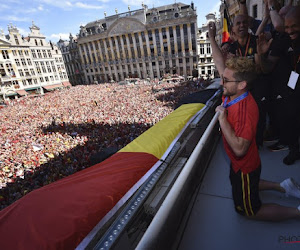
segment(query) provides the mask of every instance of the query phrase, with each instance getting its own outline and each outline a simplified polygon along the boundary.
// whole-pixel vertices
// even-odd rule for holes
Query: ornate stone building
[[[17,28],[11,25],[8,28],[9,34],[6,36],[2,30],[0,33],[0,98],[5,99],[9,97],[15,97],[27,95],[44,93],[44,90],[50,91],[52,89],[69,85],[68,79],[61,53],[58,47],[55,45],[46,41],[44,36],[40,33],[40,29],[36,25],[32,24],[29,36],[25,38],[21,36]]]
[[[57,44],[59,47],[62,53],[69,79],[72,85],[77,85],[86,83],[85,82],[84,73],[82,67],[82,65],[80,59],[78,46],[77,41],[77,37],[73,37],[71,33],[68,40],[70,41],[65,41],[61,39],[59,41]]]
[[[210,41],[207,34],[208,32],[208,26],[209,22],[216,22],[215,14],[209,13],[211,14],[206,15],[206,23],[201,26],[203,27],[199,28],[197,43],[198,41],[198,51],[199,57],[198,68],[199,76],[205,79],[210,78],[214,78],[214,74],[215,68],[212,56],[212,52],[211,48]]]
[[[92,22],[80,27],[80,31],[78,39],[79,53],[83,66],[86,83],[100,82],[104,82],[112,80],[119,81],[129,77],[150,78],[160,78],[166,73],[185,75],[185,77],[192,75],[193,68],[197,66],[198,61],[197,50],[197,16],[194,4],[188,5],[180,3],[173,4],[149,9],[145,4],[141,10],[129,11],[125,13],[118,14],[116,9],[116,15],[111,16],[107,16],[103,19]]]

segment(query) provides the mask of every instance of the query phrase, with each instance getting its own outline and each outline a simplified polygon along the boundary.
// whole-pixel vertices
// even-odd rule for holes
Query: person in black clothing
[[[273,72],[273,97],[276,101],[275,109],[276,121],[279,131],[279,139],[278,146],[285,144],[289,146],[289,154],[282,160],[286,165],[290,165],[300,158],[299,146],[300,108],[300,79],[299,75],[300,71],[300,6],[292,7],[285,17],[285,34],[278,36],[273,40],[267,41],[263,35],[259,36],[258,43],[258,60],[262,70],[265,72]]]

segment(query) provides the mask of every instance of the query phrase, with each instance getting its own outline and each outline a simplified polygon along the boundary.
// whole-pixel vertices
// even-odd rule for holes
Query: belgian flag
[[[91,232],[98,222],[106,221],[112,217],[117,209],[124,205],[131,196],[166,158],[172,147],[193,119],[205,105],[201,103],[192,103],[182,105],[177,109],[142,134],[123,148],[104,161],[81,171],[35,190],[29,193],[9,206],[0,211],[0,223],[1,249],[16,249],[20,250],[35,249],[74,249]],[[4,198],[0,196],[0,201]]]
[[[229,29],[228,29],[230,22],[228,21],[230,21],[227,14],[226,7],[224,10],[223,25],[222,39],[222,43],[228,42],[230,38]]]

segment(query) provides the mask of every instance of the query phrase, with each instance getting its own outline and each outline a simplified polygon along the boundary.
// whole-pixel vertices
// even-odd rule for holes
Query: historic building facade
[[[61,39],[59,40],[57,44],[61,51],[66,67],[69,79],[72,85],[80,85],[85,83],[85,78],[80,59],[78,46],[77,41],[77,37],[73,37],[71,33],[68,40],[70,41],[65,41]]]
[[[35,94],[43,94],[45,90],[50,90],[55,88],[69,85],[68,79],[61,52],[57,46],[46,41],[44,36],[40,33],[40,29],[36,25],[32,24],[29,36],[25,38],[21,36],[17,28],[11,25],[8,28],[9,34],[5,35],[1,30],[0,37],[0,98],[5,99],[9,97],[13,97]]]
[[[205,79],[212,78],[214,78],[214,74],[215,68],[213,60],[211,46],[210,41],[207,34],[208,34],[208,26],[209,22],[216,22],[215,14],[209,13],[211,14],[206,15],[206,23],[202,25],[202,26],[198,31],[198,36],[197,40],[198,44],[198,52],[199,56],[198,67],[199,76]]]
[[[85,79],[87,83],[112,81],[110,80],[119,81],[129,77],[150,78],[161,78],[165,73],[178,74],[186,77],[192,75],[192,71],[198,65],[197,46],[197,16],[194,4],[188,5],[180,3],[148,9],[146,5],[141,9],[120,14],[118,14],[116,9],[116,15],[106,17],[103,19],[92,22],[80,27],[80,31],[77,42],[79,47],[79,52],[84,71]]]

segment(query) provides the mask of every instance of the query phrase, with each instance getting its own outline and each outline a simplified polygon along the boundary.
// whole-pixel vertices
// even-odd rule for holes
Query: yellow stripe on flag
[[[143,152],[151,154],[160,159],[168,148],[169,146],[186,124],[192,116],[194,116],[198,111],[202,109],[205,105],[200,103],[195,103],[191,104],[186,104],[181,106],[162,120],[152,127],[146,131],[118,152]]]

